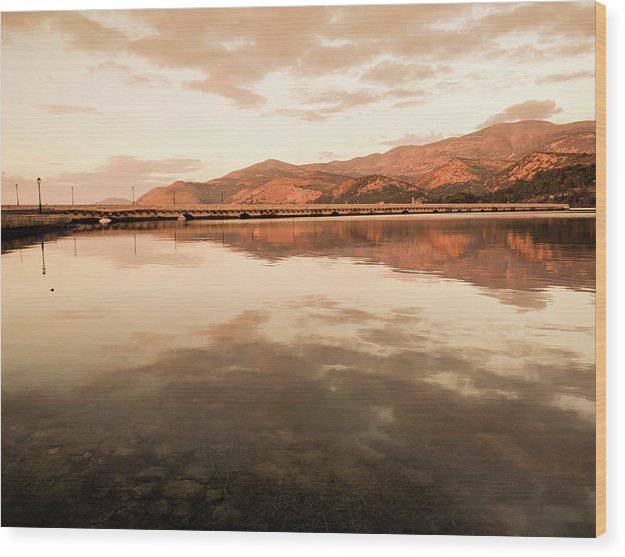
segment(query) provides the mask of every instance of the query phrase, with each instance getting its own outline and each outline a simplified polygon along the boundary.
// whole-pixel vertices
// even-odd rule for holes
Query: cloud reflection
[[[60,399],[36,389],[4,399],[5,446],[3,491],[5,524],[88,526],[98,519],[104,527],[172,527],[288,530],[547,535],[593,535],[594,430],[572,392],[590,396],[593,371],[562,358],[563,365],[534,370],[536,380],[486,373],[471,354],[427,351],[403,347],[394,339],[364,325],[361,332],[392,350],[388,357],[313,339],[287,343],[271,341],[261,330],[270,317],[266,312],[250,311],[201,333],[207,341],[203,348],[168,350],[154,364],[95,377]],[[221,492],[219,507],[204,495],[168,496],[173,481],[199,485],[199,491]],[[151,466],[160,470],[148,494],[138,500],[132,496]],[[145,510],[159,504],[169,510],[156,517]],[[340,320],[345,310],[323,308]]]

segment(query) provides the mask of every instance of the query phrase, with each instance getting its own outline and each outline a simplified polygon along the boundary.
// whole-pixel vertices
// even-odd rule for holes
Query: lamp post
[[[41,182],[41,178],[39,177],[37,178],[38,192],[38,210],[39,214],[42,214],[43,213],[42,209],[41,194],[41,190],[40,186]]]
[[[18,184],[15,184],[16,194],[16,205],[18,206],[20,205],[19,198],[19,188]]]
[[[74,186],[71,186],[71,200],[73,206],[75,204],[74,199]]]
[[[135,189],[134,184],[132,187],[131,185],[132,195],[132,204],[135,205]]]
[[[176,195],[175,190],[172,190],[173,198],[173,204],[175,207],[176,203]]]
[[[222,190],[220,190],[221,196],[221,203],[223,206],[224,202],[224,191]]]

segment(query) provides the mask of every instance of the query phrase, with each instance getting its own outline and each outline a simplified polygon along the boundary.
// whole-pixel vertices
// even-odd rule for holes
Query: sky
[[[96,202],[111,196],[129,198],[132,184],[137,195],[179,179],[205,181],[270,158],[297,164],[349,158],[468,133],[495,123],[539,118],[559,123],[594,118],[594,2],[456,4],[104,11],[6,12],[2,14],[2,203],[15,203],[15,183],[19,184],[22,204],[36,201],[36,177],[41,176],[44,203],[69,203],[71,185],[78,203]]]

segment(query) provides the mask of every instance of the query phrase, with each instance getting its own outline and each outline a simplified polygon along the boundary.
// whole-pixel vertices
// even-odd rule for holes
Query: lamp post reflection
[[[42,268],[42,275],[46,275],[45,253],[44,243],[43,239],[41,242],[41,248]]]

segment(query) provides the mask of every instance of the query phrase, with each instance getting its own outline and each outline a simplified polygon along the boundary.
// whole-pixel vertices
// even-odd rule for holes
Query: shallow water
[[[221,222],[154,223],[88,227],[71,234],[3,241],[2,290],[3,435],[2,524],[54,526],[590,536],[594,534],[594,382],[595,220],[589,216],[542,215],[522,216],[421,216]]]

